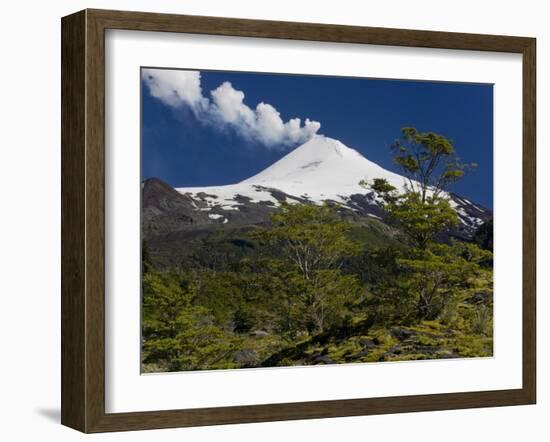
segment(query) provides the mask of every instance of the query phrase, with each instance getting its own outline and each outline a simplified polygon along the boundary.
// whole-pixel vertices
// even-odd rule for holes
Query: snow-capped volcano
[[[280,202],[273,197],[270,191],[275,189],[288,195],[318,203],[328,200],[336,201],[343,204],[347,203],[350,195],[369,192],[358,183],[363,179],[385,178],[398,189],[406,183],[403,177],[387,170],[368,160],[357,151],[346,146],[337,140],[322,136],[316,136],[261,172],[239,183],[231,185],[194,188],[178,188],[177,191],[183,194],[194,195],[201,193],[218,196],[215,198],[205,198],[215,205],[237,208],[239,204],[234,197],[238,195],[249,198],[254,202],[264,201],[276,203]]]
[[[356,193],[365,193],[365,189],[358,184],[362,179],[383,178],[399,189],[404,185],[404,178],[383,168],[367,159],[355,150],[346,146],[337,140],[321,136],[316,136],[287,155],[260,173],[242,182],[249,184],[280,189],[292,195],[306,196],[317,202],[329,199],[344,202],[349,195]]]
[[[336,202],[349,209],[371,216],[378,217],[381,211],[375,194],[358,183],[363,180],[372,180],[376,178],[384,178],[397,189],[403,189],[406,179],[402,176],[387,170],[370,161],[358,152],[337,140],[322,136],[315,136],[261,172],[236,184],[221,186],[181,188],[175,190],[197,202],[197,210],[210,213],[210,219],[226,223],[232,218],[227,211],[238,211],[251,204],[261,204],[265,206],[277,207],[282,201],[295,202],[309,202],[320,204],[326,201]],[[480,224],[487,216],[487,210],[450,193],[451,202],[463,223],[473,228]]]

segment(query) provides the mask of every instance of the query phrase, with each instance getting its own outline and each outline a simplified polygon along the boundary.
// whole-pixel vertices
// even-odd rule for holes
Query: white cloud
[[[182,71],[154,69],[156,70],[144,69],[141,76],[149,88],[151,96],[157,98],[167,105],[174,107],[185,105],[189,106],[195,113],[199,113],[208,105],[208,101],[202,94],[200,75],[200,71]]]
[[[300,118],[294,118],[284,122],[279,113],[272,105],[262,102],[252,109],[244,102],[245,96],[244,92],[234,89],[230,82],[225,82],[210,92],[211,98],[205,97],[202,92],[200,71],[191,71],[144,69],[142,75],[143,79],[147,85],[152,96],[157,98],[167,105],[175,108],[188,106],[202,122],[216,126],[230,126],[245,138],[258,141],[267,147],[274,148],[287,145],[305,142],[316,134],[320,128],[319,122],[306,119],[303,126]]]
[[[253,111],[244,103],[244,93],[241,91],[235,90],[229,82],[225,82],[215,90],[211,91],[212,101],[214,105],[213,110],[215,113],[216,111],[223,122],[236,125],[252,126],[254,123],[255,116]]]

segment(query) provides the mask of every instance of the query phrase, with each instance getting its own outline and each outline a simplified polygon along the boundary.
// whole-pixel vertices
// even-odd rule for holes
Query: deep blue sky
[[[479,167],[450,190],[489,208],[493,207],[493,85],[332,77],[202,71],[202,89],[205,96],[225,81],[230,81],[235,89],[245,92],[245,103],[253,108],[261,101],[272,105],[280,112],[284,122],[293,117],[308,118],[321,122],[321,134],[334,138],[359,151],[367,158],[390,170],[399,171],[393,163],[389,146],[399,135],[401,127],[412,126],[420,130],[437,132],[453,140],[455,149],[464,162],[477,162]],[[220,131],[199,122],[188,109],[175,110],[150,95],[147,87],[142,81],[142,178],[157,177],[176,187],[231,184],[242,180],[262,170],[289,152],[294,146],[281,150],[268,149],[260,144],[248,141],[231,131]]]

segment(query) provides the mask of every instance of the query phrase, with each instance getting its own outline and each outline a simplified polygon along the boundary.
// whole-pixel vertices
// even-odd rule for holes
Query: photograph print
[[[373,363],[493,357],[493,84],[177,69],[141,68],[141,373]]]

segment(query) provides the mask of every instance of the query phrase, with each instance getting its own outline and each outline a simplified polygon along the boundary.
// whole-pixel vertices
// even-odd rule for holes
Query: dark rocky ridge
[[[181,194],[162,180],[155,178],[151,178],[144,181],[142,187],[142,225],[144,237],[148,238],[162,234],[183,230],[199,230],[213,226],[224,224],[229,228],[238,225],[247,225],[264,224],[269,222],[270,217],[277,209],[276,205],[268,201],[252,202],[250,198],[237,194],[233,200],[239,205],[231,211],[218,206],[209,206],[205,197],[213,198],[217,196],[199,193],[192,197],[188,194]],[[450,197],[457,205],[457,213],[461,223],[453,234],[465,239],[471,238],[478,226],[472,219],[476,218],[485,221],[492,217],[492,211],[481,206],[472,203],[451,192]],[[352,209],[341,208],[354,213],[348,214],[354,218],[367,216],[383,220],[385,215],[384,211],[376,201],[374,192],[362,194],[353,194],[346,198],[347,206]],[[304,203],[309,202],[306,198],[289,195],[277,189],[261,188],[267,191],[278,201],[292,200]]]
[[[271,217],[278,209],[274,203],[268,201],[252,202],[250,198],[240,195],[235,196],[234,201],[239,204],[230,211],[218,205],[212,206],[205,198],[211,199],[217,196],[198,193],[192,197],[188,194],[182,194],[160,179],[152,178],[144,181],[142,187],[142,238],[148,242],[154,256],[159,257],[167,265],[177,265],[181,256],[197,248],[204,248],[204,241],[215,234],[223,234],[225,239],[230,241],[234,238],[241,238],[245,232],[256,226],[268,225]],[[353,194],[346,198],[346,207],[340,206],[341,215],[355,224],[363,224],[376,221],[384,224],[385,212],[375,200],[375,195],[371,192],[364,194]],[[464,240],[471,240],[477,229],[478,225],[471,221],[471,216],[485,221],[492,217],[492,211],[467,201],[455,194],[450,195],[457,205],[458,216],[462,221],[458,227],[441,236],[441,240],[445,241],[452,237]],[[262,191],[267,191],[278,201],[292,200],[307,203],[307,198],[293,196],[276,189],[261,188]]]

